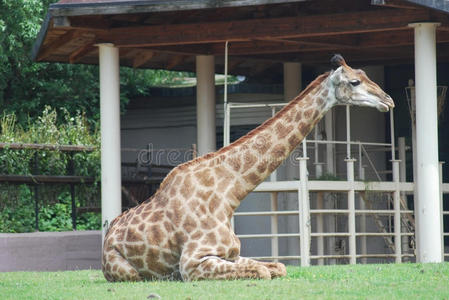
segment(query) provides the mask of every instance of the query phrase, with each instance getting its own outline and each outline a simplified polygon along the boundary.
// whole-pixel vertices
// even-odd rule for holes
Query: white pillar
[[[299,157],[300,165],[300,189],[298,194],[300,215],[299,221],[300,233],[300,247],[301,267],[310,266],[311,229],[310,210],[310,203],[308,186],[307,163],[308,157]]]
[[[120,96],[119,73],[119,50],[111,44],[99,44],[100,92],[100,110],[101,132],[101,198],[102,220],[102,235],[103,239],[112,220],[121,213],[121,169],[120,136]]]
[[[415,210],[419,220],[417,229],[418,235],[417,247],[418,249],[417,262],[443,262],[442,243],[441,210],[439,187],[438,140],[436,62],[436,29],[437,23],[415,23],[410,25],[414,27],[415,37],[415,71],[416,93],[416,129],[417,139],[418,205]]]
[[[335,149],[333,144],[326,144],[326,172],[329,174],[335,175]],[[334,140],[334,124],[333,117],[334,109],[330,109],[326,114],[324,118],[326,138],[329,142]],[[332,214],[325,215],[325,227],[327,232],[336,232],[336,216]],[[335,237],[331,236],[326,239],[326,248],[329,255],[335,255],[335,248],[336,244]],[[328,209],[335,209],[335,203],[333,197],[329,197],[328,193],[326,198],[325,196],[325,207]],[[329,259],[327,264],[336,264],[336,259]]]
[[[271,255],[276,258],[274,258],[273,262],[278,262],[279,260],[277,257],[279,256],[279,241],[277,236],[271,239]],[[274,212],[278,211],[278,192],[272,192],[270,195],[271,207],[271,211]],[[278,215],[275,214],[270,217],[271,225],[271,234],[276,235],[274,234],[278,234]]]
[[[197,92],[197,135],[198,153],[200,156],[216,150],[216,134],[215,95],[215,73],[214,56],[206,55],[201,55],[196,57]]]
[[[366,255],[368,253],[367,250],[367,236],[363,235],[361,236],[360,237],[360,251],[362,255]],[[367,231],[367,227],[366,214],[361,214],[360,217],[360,232],[362,233],[366,233]],[[366,210],[366,206],[364,197],[366,197],[364,193],[359,193],[359,204],[360,210]],[[359,171],[360,172],[359,176],[359,180],[361,181],[365,181],[365,167],[361,167]],[[367,259],[368,258],[365,257],[361,258],[361,263],[365,264],[367,263]],[[359,159],[361,163],[361,158],[359,158]],[[359,157],[361,157],[361,154],[360,155]]]
[[[283,66],[284,88],[284,101],[288,102],[295,98],[300,92],[302,88],[302,67],[300,63],[286,62]],[[299,177],[299,168],[291,164],[287,164],[285,168],[285,176],[284,180],[292,180]],[[286,239],[286,244],[288,255],[296,255],[300,252],[300,248],[298,242],[292,238]],[[296,209],[294,205],[295,195],[287,193],[285,196],[289,201],[286,201],[284,209],[288,210],[292,210]],[[287,232],[295,232],[295,225],[289,222],[286,224],[287,228]]]
[[[400,175],[400,182],[406,182],[406,150],[405,137],[399,137],[398,140],[398,152],[400,163],[399,173]]]
[[[319,144],[315,142],[314,146],[315,172],[316,178],[320,178],[323,174],[323,164],[319,160]],[[324,215],[320,213],[316,215],[316,231],[319,233],[324,233]],[[317,256],[324,256],[324,236],[317,236]],[[317,192],[317,204],[316,209],[324,209],[324,196],[323,192]],[[316,126],[314,130],[314,140],[321,140],[321,134],[318,133],[318,126]],[[319,258],[317,262],[319,266],[320,265],[324,265],[324,258]]]
[[[349,262],[351,264],[356,264],[356,257],[357,253],[356,248],[356,225],[355,204],[355,200],[354,177],[354,165],[355,159],[348,158],[344,160],[347,164],[347,181],[351,183],[351,188],[348,192],[348,222],[349,244],[349,257],[350,255]]]
[[[401,215],[400,192],[399,186],[400,178],[400,172],[399,168],[400,160],[392,160],[393,177],[393,181],[395,184],[395,191],[393,192],[394,218],[394,235],[395,257],[395,263],[402,263],[402,251],[401,220]]]

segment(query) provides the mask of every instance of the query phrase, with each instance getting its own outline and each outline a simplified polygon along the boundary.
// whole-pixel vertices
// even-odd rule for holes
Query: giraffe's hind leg
[[[103,254],[102,266],[102,270],[104,275],[107,280],[112,282],[121,281],[142,281],[142,278],[139,274],[135,267],[132,266],[120,253],[120,252],[113,248],[109,248],[107,252],[105,250]]]
[[[238,263],[215,256],[197,257],[181,257],[180,268],[182,279],[186,281],[212,279],[222,279],[226,280],[241,279],[271,279],[271,275],[269,269],[261,264],[249,263]]]
[[[255,260],[243,257],[239,257],[236,261],[236,263],[240,264],[244,264],[248,265],[253,264],[258,264],[264,266],[270,271],[271,276],[272,280],[274,278],[286,276],[287,274],[285,265],[281,263],[269,262],[262,262]]]

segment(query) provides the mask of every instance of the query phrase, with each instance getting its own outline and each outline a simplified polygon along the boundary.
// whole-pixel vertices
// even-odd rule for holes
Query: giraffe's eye
[[[361,81],[360,83],[360,80],[354,79],[356,80],[352,80],[351,79],[350,84],[355,87],[359,85],[360,85]]]

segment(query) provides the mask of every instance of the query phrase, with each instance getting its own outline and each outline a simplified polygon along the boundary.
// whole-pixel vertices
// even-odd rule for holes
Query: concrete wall
[[[97,269],[101,269],[101,231],[74,231],[70,232],[43,232],[12,234],[0,233],[0,272],[19,271],[59,271],[66,270]]]

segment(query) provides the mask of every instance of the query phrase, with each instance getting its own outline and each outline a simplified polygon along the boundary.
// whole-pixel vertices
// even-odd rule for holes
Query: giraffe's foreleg
[[[216,256],[208,256],[201,258],[181,258],[180,269],[181,275],[184,281],[204,280],[211,279],[221,279],[225,280],[242,279],[271,279],[271,275],[269,269],[261,264],[248,263],[238,263],[226,260]]]
[[[243,264],[248,265],[253,264],[265,266],[270,272],[272,280],[274,278],[286,276],[287,274],[285,265],[281,263],[269,262],[263,262],[239,256],[239,257],[236,261],[237,264]]]

